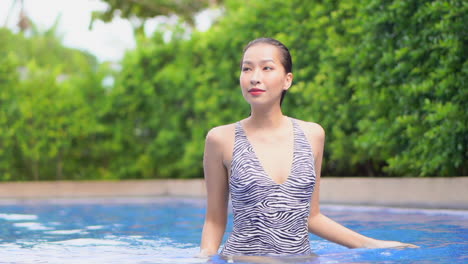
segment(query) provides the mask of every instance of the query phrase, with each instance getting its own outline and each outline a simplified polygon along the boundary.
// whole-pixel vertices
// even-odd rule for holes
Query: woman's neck
[[[264,109],[252,108],[251,111],[251,115],[248,119],[247,122],[249,126],[254,128],[261,129],[273,129],[281,127],[284,123],[285,117],[282,112],[280,107],[275,107],[273,108],[262,108]]]

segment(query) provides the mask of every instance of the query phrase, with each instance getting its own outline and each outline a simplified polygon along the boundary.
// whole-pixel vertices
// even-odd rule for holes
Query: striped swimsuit
[[[290,118],[293,125],[294,135],[294,141],[293,162],[290,174],[285,182],[281,184],[276,183],[266,174],[251,145],[247,138],[240,122],[236,122],[235,133],[235,139],[229,183],[234,219],[233,229],[221,252],[225,256],[248,255],[294,255],[311,254],[307,224],[311,197],[315,184],[314,157],[308,140],[295,119]]]

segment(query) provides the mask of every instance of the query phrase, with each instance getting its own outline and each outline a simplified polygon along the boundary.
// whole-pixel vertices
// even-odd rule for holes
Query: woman
[[[220,253],[227,256],[249,256],[308,255],[312,254],[308,237],[308,231],[326,239],[350,248],[414,247],[414,245],[391,241],[376,240],[359,234],[333,221],[320,213],[319,202],[320,173],[325,137],[325,132],[320,125],[284,116],[281,110],[281,103],[293,80],[291,56],[287,48],[277,40],[266,38],[260,38],[249,43],[244,50],[240,78],[242,94],[251,107],[251,116],[236,123],[214,128],[207,134],[204,157],[204,169],[207,192],[207,210],[201,244],[201,255],[206,256],[217,254],[226,227],[229,192],[231,196],[234,216],[233,230]]]

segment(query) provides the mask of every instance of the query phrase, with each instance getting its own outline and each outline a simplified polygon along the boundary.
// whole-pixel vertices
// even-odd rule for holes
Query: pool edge
[[[468,177],[440,178],[374,178],[352,177],[325,177],[321,179],[320,196],[322,204],[360,205],[365,206],[381,206],[405,208],[450,209],[468,210]],[[65,181],[43,182],[6,182],[0,183],[0,203],[55,199],[77,199],[132,198],[149,199],[153,197],[196,197],[201,198],[206,197],[204,179],[172,180],[136,180],[114,181]]]

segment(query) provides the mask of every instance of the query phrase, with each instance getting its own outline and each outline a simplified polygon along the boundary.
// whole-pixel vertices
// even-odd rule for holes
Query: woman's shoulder
[[[206,140],[208,143],[221,144],[231,138],[234,138],[235,128],[236,123],[230,123],[232,124],[228,124],[214,127],[209,130],[206,136]]]
[[[298,123],[302,129],[309,138],[316,138],[321,139],[325,138],[325,131],[321,125],[317,123],[313,122],[303,121],[304,120],[295,119]]]

